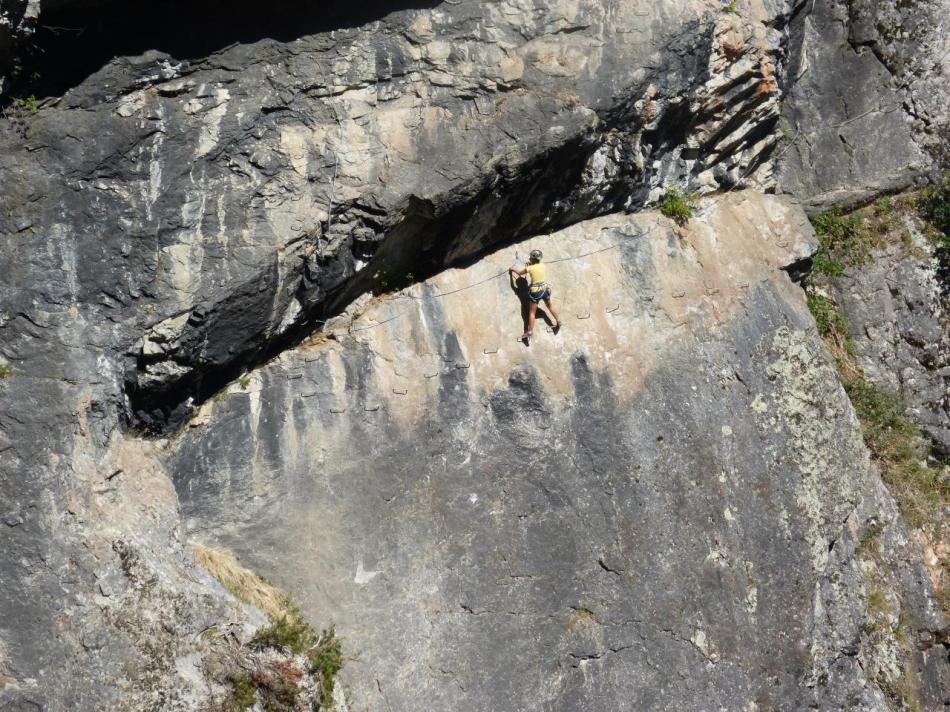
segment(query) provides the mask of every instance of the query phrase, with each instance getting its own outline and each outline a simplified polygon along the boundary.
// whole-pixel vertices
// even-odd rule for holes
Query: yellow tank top
[[[528,264],[525,269],[531,278],[531,284],[536,285],[545,282],[546,274],[546,266],[542,263],[537,263],[533,264]]]

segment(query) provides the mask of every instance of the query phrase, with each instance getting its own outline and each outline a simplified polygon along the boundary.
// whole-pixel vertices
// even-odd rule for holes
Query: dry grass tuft
[[[272,619],[278,619],[286,614],[286,595],[276,587],[268,583],[258,575],[244,567],[230,551],[197,545],[193,545],[194,556],[197,563],[205,569],[233,595],[244,603],[256,607]]]

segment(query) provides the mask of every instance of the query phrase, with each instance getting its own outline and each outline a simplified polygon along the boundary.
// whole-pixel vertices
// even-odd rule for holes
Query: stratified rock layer
[[[34,300],[76,303],[90,322],[113,321],[122,335],[109,338],[126,357],[123,376],[129,419],[135,426],[157,431],[179,423],[203,400],[242,370],[308,331],[388,273],[422,277],[494,245],[618,209],[639,207],[664,184],[692,177],[708,190],[754,176],[778,140],[778,70],[783,54],[782,11],[758,9],[749,17],[676,3],[534,2],[513,5],[471,2],[391,15],[367,29],[306,36],[294,42],[236,45],[190,65],[157,52],[114,61],[64,96],[57,106],[29,117],[26,136],[0,134],[0,167],[6,174],[0,230],[12,237],[0,260],[11,311],[27,311]],[[51,286],[48,275],[60,269],[72,278]],[[38,231],[50,250],[35,251]]]

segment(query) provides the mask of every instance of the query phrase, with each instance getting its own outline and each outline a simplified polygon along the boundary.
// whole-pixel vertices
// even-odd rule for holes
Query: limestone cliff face
[[[604,217],[494,253],[467,269],[451,270],[398,295],[362,303],[327,327],[329,337],[288,352],[207,406],[184,436],[167,448],[189,533],[227,547],[297,592],[318,621],[334,620],[360,655],[345,671],[355,708],[458,710],[511,709],[537,710],[845,707],[853,699],[875,709],[882,696],[853,657],[842,656],[842,639],[860,648],[868,585],[853,550],[887,498],[868,466],[856,421],[812,326],[799,289],[781,268],[809,255],[812,248],[804,214],[783,200],[739,193],[702,208],[703,217],[683,231],[658,214]],[[498,272],[533,247],[544,250],[564,327],[558,335],[541,330],[528,348],[515,339],[523,327],[517,287]],[[930,630],[941,625],[914,582],[901,595],[916,626]],[[908,553],[900,567],[913,582],[926,579]],[[943,648],[937,645],[912,664],[941,659]]]
[[[919,421],[923,430],[937,451],[950,456],[950,306],[950,284],[941,272],[939,259],[932,244],[923,238],[912,221],[900,227],[908,232],[905,242],[897,242],[875,251],[868,263],[848,270],[835,282],[831,291],[842,306],[862,369],[872,381],[883,384],[891,391],[899,395],[910,413]]]
[[[949,118],[946,75],[950,72],[950,35],[945,28],[950,6],[947,0],[929,0],[910,5],[888,0],[865,2],[829,0],[807,4],[809,11],[800,13],[792,21],[791,35],[801,40],[790,48],[786,75],[788,84],[783,106],[787,133],[800,137],[781,162],[779,180],[785,188],[815,206],[865,201],[884,191],[889,192],[905,188],[935,164],[947,166]]]
[[[187,543],[225,544],[299,597],[313,622],[333,621],[360,658],[345,666],[355,708],[451,710],[689,708],[886,708],[906,672],[926,706],[947,700],[946,625],[895,507],[869,464],[852,414],[791,277],[806,269],[814,238],[795,199],[762,194],[790,190],[812,204],[867,195],[924,176],[945,146],[937,43],[924,20],[939,16],[938,4],[898,12],[917,32],[874,37],[864,4],[738,3],[610,0],[381,2],[317,13],[275,5],[274,20],[255,22],[260,3],[237,3],[229,20],[190,40],[130,4],[58,1],[0,6],[0,18],[88,20],[88,34],[58,35],[46,52],[64,67],[5,93],[0,154],[0,709],[198,709],[222,703],[207,673],[221,639],[245,640],[263,616],[234,600],[192,561]],[[565,328],[522,347],[518,288],[497,275],[534,246],[545,250]],[[910,632],[907,644],[867,631],[867,563],[855,551],[870,526],[880,534],[890,596]],[[675,184],[708,195],[685,228],[644,209]],[[828,98],[861,82],[903,107],[866,125],[865,105],[842,99],[828,125]],[[844,81],[829,73],[814,85],[803,61],[841,51],[855,54]],[[865,40],[846,41],[824,16],[840,17]],[[868,63],[870,51],[904,81],[899,87]],[[112,40],[117,56],[78,75]],[[858,140],[862,149],[841,161],[838,145]],[[38,110],[9,101],[37,91]],[[927,77],[920,100],[908,77]],[[153,21],[139,36],[116,30]]]

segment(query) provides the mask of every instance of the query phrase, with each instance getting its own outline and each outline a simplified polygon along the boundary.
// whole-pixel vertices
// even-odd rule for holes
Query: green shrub
[[[38,113],[38,107],[36,98],[33,94],[24,98],[15,98],[16,103],[19,107],[28,111],[32,114]]]
[[[870,256],[868,233],[864,225],[865,216],[863,210],[846,215],[841,207],[837,207],[820,214],[814,219],[813,224],[819,240],[819,250],[814,259],[815,271],[832,276],[839,276],[847,265],[863,264]]]
[[[857,546],[855,548],[855,556],[860,558],[866,555],[876,559],[880,553],[880,545],[879,536],[883,532],[885,527],[883,523],[875,520],[869,524]]]
[[[313,647],[308,655],[312,672],[320,674],[321,681],[320,702],[323,707],[329,706],[332,701],[336,678],[343,665],[344,660],[341,640],[335,635],[335,629],[331,626],[328,630],[324,630],[317,644]]]
[[[883,196],[874,202],[873,206],[875,214],[882,217],[889,217],[895,212],[896,206],[892,197],[888,196]]]
[[[262,577],[243,567],[233,554],[226,550],[194,545],[195,560],[238,599],[266,613],[271,623],[259,629],[247,646],[257,651],[281,649],[306,658],[306,671],[299,660],[286,655],[263,656],[255,663],[247,657],[243,664],[224,663],[220,679],[230,684],[233,689],[224,704],[224,709],[230,712],[242,711],[256,702],[268,712],[283,712],[300,708],[301,680],[307,671],[315,678],[318,685],[316,699],[312,700],[314,712],[324,709],[331,704],[336,678],[344,662],[343,647],[332,626],[318,634],[306,620],[290,596],[281,592]]]
[[[837,206],[816,216],[812,222],[819,240],[819,250],[814,259],[813,266],[816,272],[830,276],[840,276],[847,267],[864,264],[871,259],[873,251],[906,236],[906,230],[902,229],[895,201],[889,197],[883,197],[869,207],[847,213],[842,206]]]
[[[660,210],[663,215],[672,219],[680,225],[684,225],[693,215],[691,203],[695,200],[695,194],[684,194],[678,188],[673,187],[666,192],[660,202]]]
[[[930,234],[936,245],[935,256],[938,262],[938,278],[941,282],[944,295],[950,295],[950,171],[947,171],[938,183],[923,190],[917,200],[917,205],[919,213],[929,224],[932,230]]]
[[[13,371],[12,367],[6,364],[0,364],[0,381],[11,375]]]
[[[866,600],[866,617],[865,628],[870,633],[885,632],[890,630],[890,626],[887,618],[891,612],[891,608],[886,596],[886,594],[882,588],[876,587],[868,592]]]
[[[820,248],[813,258],[813,270],[819,273],[833,277],[841,276],[844,273],[845,265],[841,262],[830,257],[825,250]]]
[[[807,295],[807,304],[809,309],[814,316],[819,334],[825,336],[836,330],[843,334],[847,334],[847,328],[843,316],[833,301],[825,296],[809,291]]]
[[[252,645],[261,649],[269,647],[286,647],[298,654],[306,652],[319,641],[317,635],[312,627],[303,617],[297,605],[287,598],[284,603],[285,611],[268,625],[260,629],[253,638]]]
[[[269,647],[287,647],[295,653],[306,655],[312,672],[320,677],[320,702],[322,707],[328,706],[332,701],[336,677],[343,665],[344,660],[341,640],[337,637],[333,626],[317,634],[313,627],[304,619],[297,606],[288,597],[285,601],[285,613],[257,632],[252,641],[252,645],[261,649]]]
[[[944,174],[939,182],[922,190],[917,203],[918,209],[922,217],[928,221],[945,236],[950,236],[950,170]]]
[[[228,698],[224,701],[223,706],[225,712],[243,712],[249,707],[255,704],[257,700],[256,694],[257,684],[248,672],[232,675],[229,679],[232,689]]]
[[[930,454],[916,423],[904,415],[902,405],[896,395],[868,381],[863,377],[846,380],[844,385],[859,418],[867,447],[881,467],[883,477],[904,515],[913,527],[929,527],[945,506],[950,506],[950,483],[941,477],[942,464],[938,458],[932,467],[927,461]]]
[[[885,389],[868,381],[855,360],[855,350],[842,314],[833,301],[808,289],[807,304],[815,318],[817,327],[834,359],[839,375],[861,425],[865,443],[881,470],[882,476],[908,522],[915,527],[930,527],[944,507],[950,506],[950,482],[941,476],[944,463],[930,452],[915,421],[905,415],[899,397]],[[935,465],[928,464],[928,458],[935,459]]]

